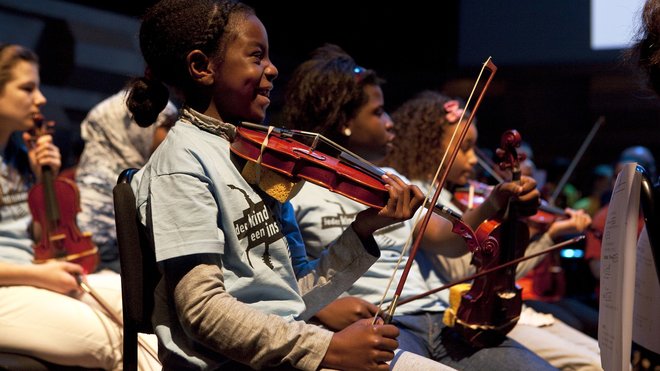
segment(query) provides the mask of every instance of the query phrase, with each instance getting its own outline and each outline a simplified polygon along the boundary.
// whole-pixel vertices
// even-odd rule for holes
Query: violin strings
[[[357,154],[349,150],[319,133],[311,132],[300,130],[291,130],[289,131],[295,134],[299,134],[302,136],[310,136],[315,138],[314,143],[310,146],[313,150],[315,148],[319,139],[324,143],[328,145],[334,149],[347,154],[366,164],[373,165],[369,161],[363,158]],[[377,167],[374,164],[373,167]],[[364,170],[369,170],[368,168]]]
[[[427,206],[430,198],[431,194],[435,191],[434,187],[443,187],[444,185],[436,185],[440,173],[443,168],[445,161],[455,139],[457,133],[469,106],[483,74],[491,58],[489,57],[483,65],[478,75],[467,101],[464,109],[453,132],[448,145],[437,168],[433,179],[431,185],[427,191],[422,207]],[[390,288],[395,278],[404,256],[406,255],[411,247],[413,235],[419,223],[421,217],[423,213],[420,209],[415,218],[411,232],[407,238],[398,260],[381,299],[378,306],[378,309],[372,322],[375,323],[378,317],[383,311],[382,306],[386,299]],[[466,124],[468,127],[472,120],[468,120]],[[435,205],[428,205],[430,210]],[[391,305],[397,305],[393,300]],[[414,259],[412,255],[409,259]],[[473,115],[475,110],[470,113]],[[432,212],[432,210],[427,211]],[[460,143],[455,144],[459,145]]]

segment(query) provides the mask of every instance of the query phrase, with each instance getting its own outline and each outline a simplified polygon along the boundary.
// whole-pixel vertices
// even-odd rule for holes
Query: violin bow
[[[557,185],[552,194],[548,200],[548,203],[554,207],[555,201],[561,192],[575,168],[578,163],[597,132],[604,122],[605,120],[604,116],[600,116],[594,124],[592,128],[584,140],[578,151]]]
[[[490,56],[484,63],[466,103],[466,105],[459,119],[453,132],[448,146],[437,169],[432,183],[436,188],[430,201],[428,201],[428,193],[424,202],[425,205],[436,205],[441,192],[443,188],[450,169],[458,153],[460,146],[467,133],[484,96],[497,70],[497,69]],[[385,324],[390,323],[394,315],[395,311],[409,272],[422,240],[432,214],[431,210],[424,215],[420,223],[419,218],[421,213],[417,216],[412,231],[397,263],[397,268],[408,250],[413,233],[419,228],[418,232],[418,236],[413,243],[405,266],[395,291],[394,296],[387,310],[382,313],[381,308],[394,277],[394,273],[386,289],[378,310],[374,317],[374,324],[381,313]],[[487,68],[491,72],[478,95],[474,108],[472,109],[463,129],[458,136],[458,140],[454,143],[457,133],[479,84],[480,80]],[[446,166],[444,164],[450,149],[453,149]],[[440,172],[444,169],[439,181],[437,180]],[[432,186],[429,193],[429,195],[432,190]]]
[[[107,301],[94,290],[87,282],[83,280],[81,274],[73,274],[77,282],[84,292],[90,295],[103,309],[108,315],[112,321],[123,328],[123,321],[121,317],[111,309],[111,307]],[[139,345],[152,357],[160,364],[160,361],[158,357],[157,353],[148,343],[138,336],[137,339]]]
[[[521,262],[527,260],[558,250],[568,245],[576,243],[586,238],[585,235],[580,235],[554,245],[536,253],[521,257],[495,267],[490,268],[478,273],[470,275],[464,278],[428,291],[420,294],[415,295],[399,301],[398,305],[402,305],[452,287],[461,283],[463,283],[493,272],[502,269],[506,268]]]

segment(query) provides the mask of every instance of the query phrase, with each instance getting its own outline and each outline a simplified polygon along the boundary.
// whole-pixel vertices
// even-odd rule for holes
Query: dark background
[[[293,68],[308,57],[312,50],[326,42],[338,44],[351,54],[361,66],[374,69],[388,81],[384,88],[388,110],[392,110],[419,91],[426,89],[436,89],[465,99],[482,63],[490,55],[499,68],[489,92],[479,111],[480,146],[491,149],[497,148],[501,132],[514,127],[533,148],[535,161],[540,168],[547,167],[558,155],[571,160],[598,117],[604,116],[606,121],[579,163],[571,182],[585,189],[591,180],[590,171],[597,164],[614,162],[623,148],[633,145],[645,145],[660,157],[660,105],[656,96],[644,88],[633,67],[626,63],[619,50],[594,52],[589,49],[589,0],[538,0],[527,2],[508,0],[489,2],[474,0],[425,1],[411,0],[390,4],[380,1],[244,1],[254,7],[269,32],[272,59],[280,71],[273,96],[270,121],[277,124],[283,89]],[[153,0],[112,1],[68,0],[74,3],[138,18]],[[116,75],[116,81],[106,82],[108,94],[116,91],[128,77]]]

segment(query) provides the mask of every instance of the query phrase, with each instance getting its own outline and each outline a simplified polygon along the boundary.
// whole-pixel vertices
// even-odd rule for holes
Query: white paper
[[[645,227],[640,236],[637,248],[637,259],[635,289],[635,298],[633,318],[633,340],[638,344],[652,351],[657,354],[660,354],[660,284],[657,275],[648,235]]]
[[[634,294],[637,234],[640,194],[641,175],[635,171],[636,163],[631,163],[626,165],[617,177],[609,207],[602,243],[600,275],[600,299],[598,340],[601,352],[601,360],[604,370],[609,371],[629,370],[631,366],[630,361]]]

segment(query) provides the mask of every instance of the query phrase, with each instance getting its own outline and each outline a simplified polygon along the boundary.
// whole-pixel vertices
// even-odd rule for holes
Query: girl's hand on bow
[[[381,318],[376,324],[372,324],[373,319],[362,319],[347,327],[343,330],[334,334],[327,351],[321,364],[325,367],[344,370],[378,370],[382,371],[389,370],[389,366],[386,362],[391,361],[394,356],[394,350],[399,347],[396,338],[399,334],[399,329],[393,325],[384,325]]]

